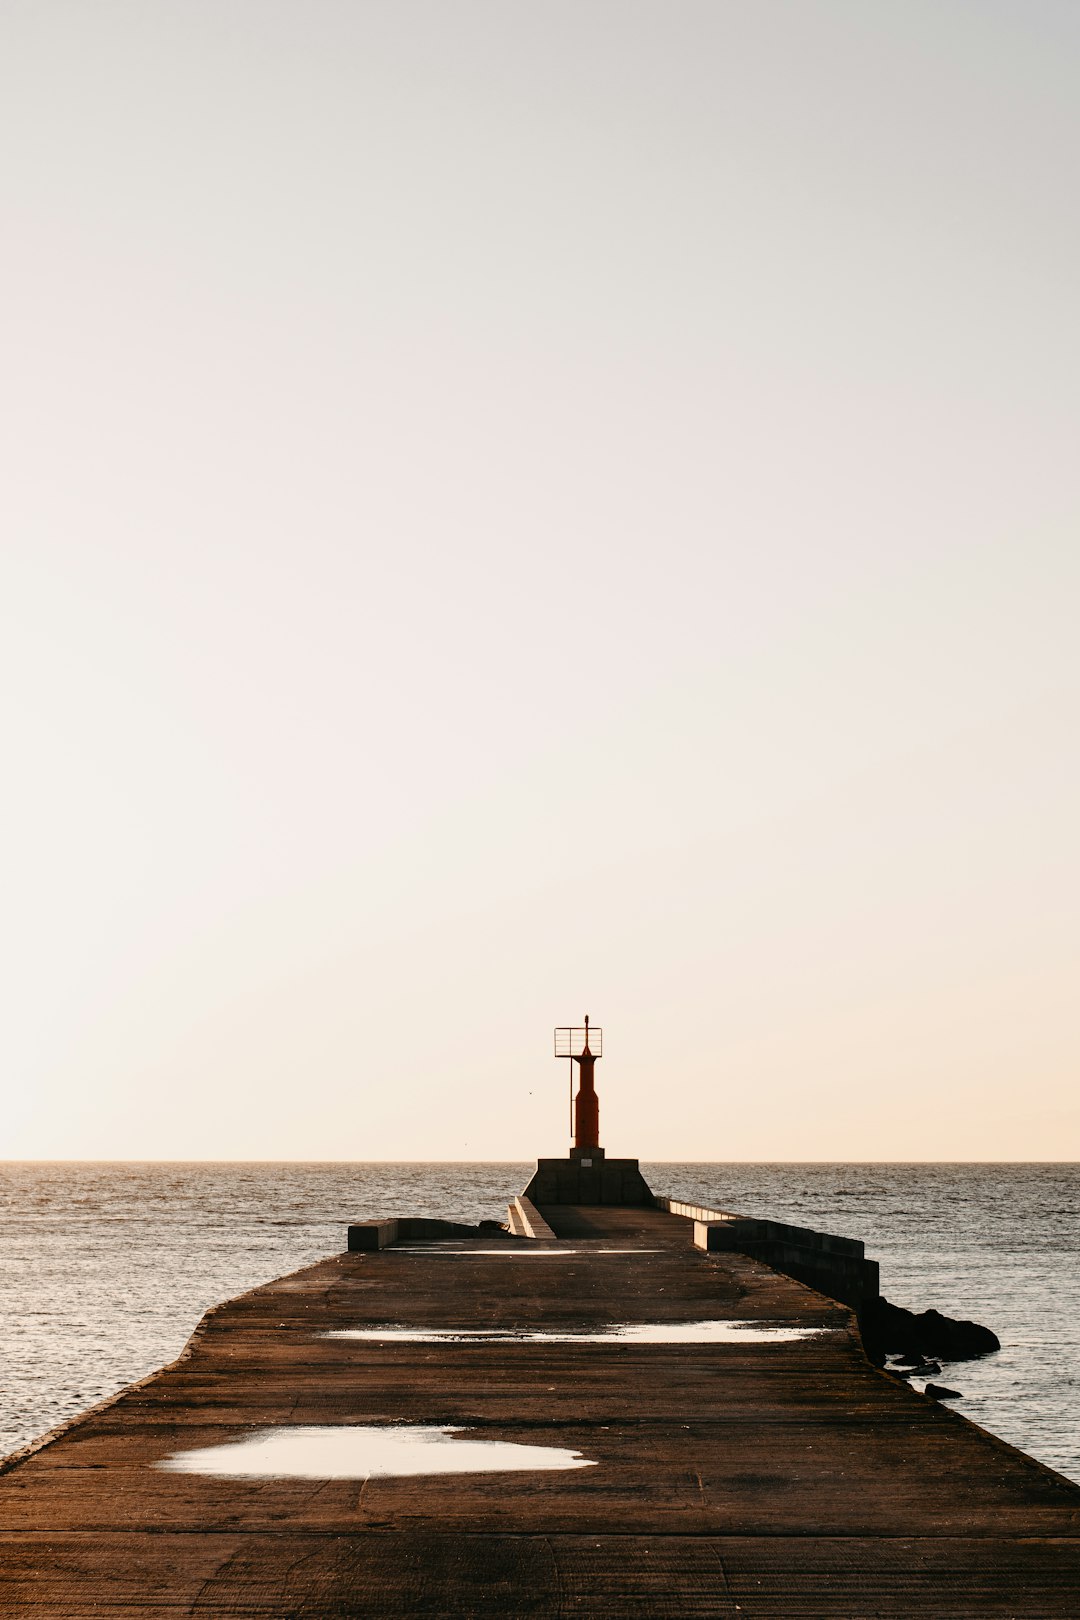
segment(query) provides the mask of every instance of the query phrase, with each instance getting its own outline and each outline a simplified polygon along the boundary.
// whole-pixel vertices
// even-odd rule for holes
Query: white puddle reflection
[[[434,1245],[419,1247],[407,1247],[394,1245],[381,1252],[388,1254],[424,1255],[441,1258],[470,1258],[478,1256],[507,1258],[560,1256],[580,1252],[572,1249],[541,1249],[487,1248],[451,1249]]]
[[[711,1320],[689,1323],[660,1323],[616,1325],[594,1332],[515,1331],[504,1329],[409,1329],[392,1326],[350,1330],[335,1330],[322,1334],[323,1338],[383,1342],[441,1343],[644,1343],[665,1344],[688,1343],[773,1343],[796,1342],[818,1337],[834,1330],[819,1328],[780,1327],[744,1321]]]
[[[357,1479],[464,1473],[557,1470],[595,1466],[595,1462],[570,1449],[505,1442],[454,1438],[470,1431],[452,1427],[424,1426],[297,1426],[264,1430],[233,1443],[177,1453],[153,1466],[161,1470],[233,1478],[264,1478]]]
[[[622,1254],[631,1255],[661,1253],[659,1249],[603,1248],[584,1251],[572,1248],[548,1249],[479,1248],[465,1249],[446,1249],[433,1245],[422,1247],[406,1247],[392,1246],[380,1252],[390,1254],[425,1255],[453,1258],[484,1256],[497,1256],[502,1258],[539,1257],[564,1257],[586,1253],[593,1255],[607,1255]]]

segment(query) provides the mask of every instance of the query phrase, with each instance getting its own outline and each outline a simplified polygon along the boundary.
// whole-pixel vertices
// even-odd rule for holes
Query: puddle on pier
[[[660,1249],[612,1248],[581,1250],[573,1248],[545,1249],[497,1247],[491,1248],[449,1249],[435,1245],[411,1247],[394,1246],[378,1252],[389,1254],[425,1255],[452,1258],[471,1258],[476,1256],[510,1258],[566,1257],[586,1253],[592,1255],[632,1255],[661,1253]]]
[[[227,1478],[365,1479],[447,1474],[557,1470],[595,1466],[595,1462],[570,1449],[455,1437],[471,1432],[457,1427],[423,1426],[296,1426],[262,1430],[238,1442],[177,1453],[153,1466],[161,1470]]]
[[[496,1344],[500,1343],[701,1344],[789,1343],[818,1338],[833,1329],[784,1327],[745,1321],[708,1320],[688,1323],[655,1323],[614,1325],[597,1331],[562,1332],[500,1329],[406,1328],[393,1326],[331,1331],[320,1336],[331,1339],[383,1342]]]

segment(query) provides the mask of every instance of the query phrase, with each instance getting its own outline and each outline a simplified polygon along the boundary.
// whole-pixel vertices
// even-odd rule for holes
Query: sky
[[[552,1058],[552,1027],[592,1018],[606,1033],[597,1078],[606,1151],[656,1160],[1078,1159],[1078,619],[1080,8],[1067,0],[6,0],[0,24],[0,459],[0,983],[0,1158],[523,1159],[567,1150],[567,1066]]]

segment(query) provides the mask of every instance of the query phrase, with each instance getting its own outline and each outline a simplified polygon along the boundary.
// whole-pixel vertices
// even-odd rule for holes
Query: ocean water
[[[0,1456],[177,1356],[208,1306],[342,1249],[348,1222],[373,1216],[416,1213],[470,1220],[504,1217],[506,1199],[525,1185],[531,1164],[43,1164],[0,1162]],[[786,1220],[862,1239],[882,1267],[882,1292],[896,1304],[972,1318],[992,1328],[1002,1340],[1002,1352],[979,1361],[943,1365],[940,1381],[963,1393],[957,1407],[977,1423],[1080,1482],[1080,1377],[1075,1352],[1080,1335],[1080,1165],[737,1164],[643,1165],[655,1192],[746,1213]]]

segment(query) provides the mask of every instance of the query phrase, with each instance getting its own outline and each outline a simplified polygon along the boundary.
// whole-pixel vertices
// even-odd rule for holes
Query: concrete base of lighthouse
[[[566,1159],[542,1158],[538,1160],[537,1169],[523,1195],[535,1205],[648,1205],[653,1203],[653,1195],[641,1173],[638,1159],[612,1159],[600,1148],[574,1148]]]

